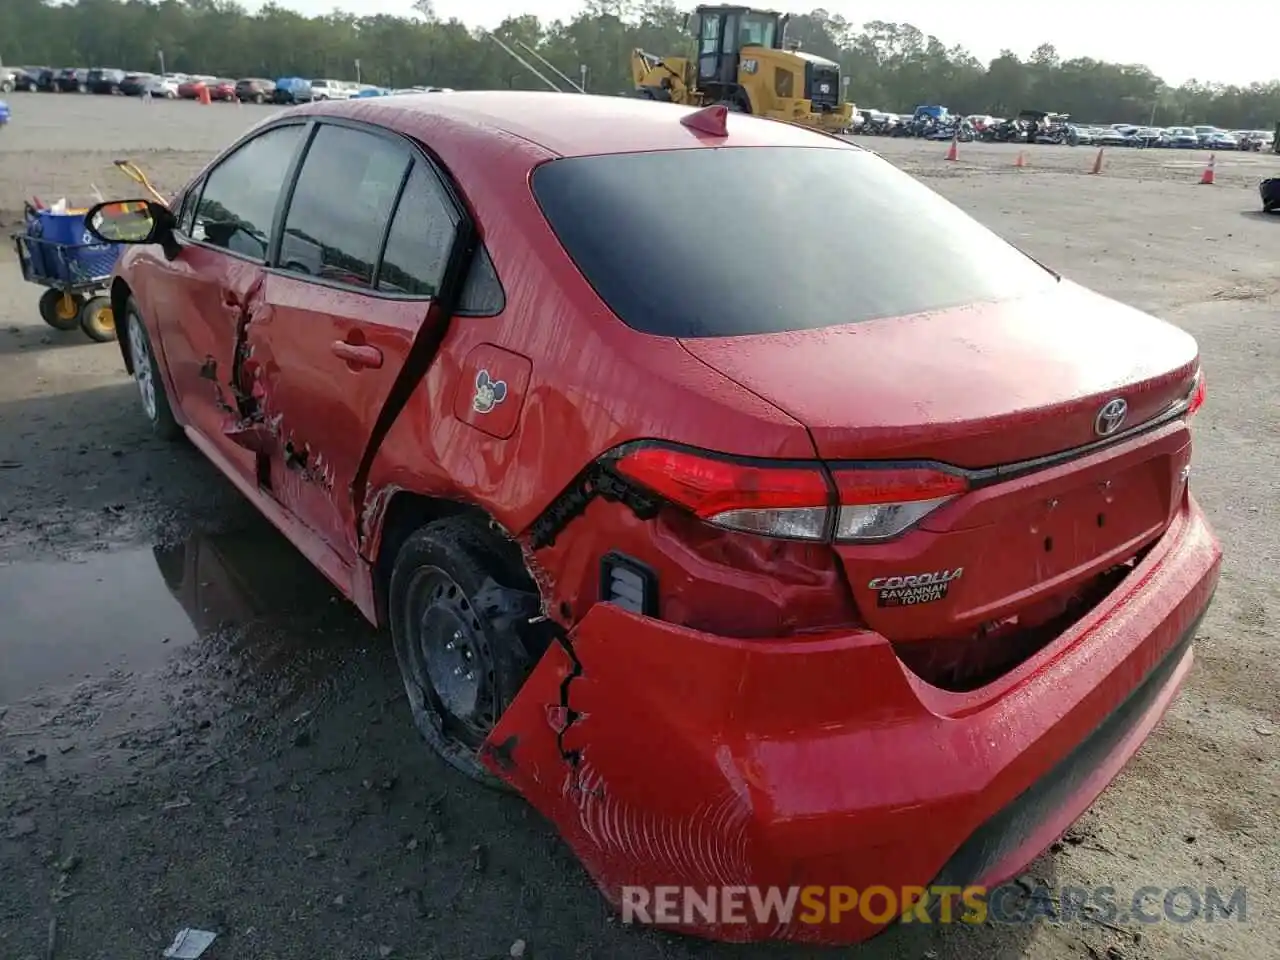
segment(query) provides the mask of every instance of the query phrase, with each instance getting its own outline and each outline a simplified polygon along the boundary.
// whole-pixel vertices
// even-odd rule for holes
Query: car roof
[[[437,137],[443,123],[471,136],[489,134],[496,142],[514,136],[563,157],[700,147],[745,146],[798,146],[858,148],[846,142],[791,124],[739,114],[728,115],[729,137],[721,138],[699,134],[679,122],[696,109],[635,98],[544,92],[498,91],[460,91],[444,97],[428,93],[314,104],[300,108],[303,112],[365,120],[414,136],[422,136],[429,127]]]

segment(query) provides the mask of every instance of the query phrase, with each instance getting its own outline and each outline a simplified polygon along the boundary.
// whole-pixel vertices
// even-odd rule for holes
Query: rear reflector
[[[804,464],[780,462],[775,466],[735,461],[691,451],[660,446],[645,446],[628,451],[612,463],[616,472],[718,527],[778,538],[822,541],[873,542],[898,536],[934,510],[969,489],[965,477],[926,466],[909,465],[829,468],[820,463]]]
[[[610,552],[601,559],[600,595],[602,601],[609,602],[636,614],[653,617],[658,616],[658,591],[656,574],[645,564],[621,553]]]

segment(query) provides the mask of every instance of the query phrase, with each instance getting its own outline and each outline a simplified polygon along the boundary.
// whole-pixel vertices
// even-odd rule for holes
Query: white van
[[[352,85],[340,81],[329,79],[317,79],[311,81],[314,100],[340,100],[351,99],[353,93],[351,89]]]

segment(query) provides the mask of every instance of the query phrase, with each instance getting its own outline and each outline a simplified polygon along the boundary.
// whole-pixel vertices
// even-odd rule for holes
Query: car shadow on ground
[[[36,326],[15,326],[0,332],[0,355],[75,347],[95,346],[118,351],[119,347],[112,343],[95,344],[78,328],[67,331],[61,331],[46,325]]]
[[[400,956],[455,960],[506,956],[517,939],[527,941],[530,956],[569,960],[795,960],[855,955],[861,960],[984,960],[1023,957],[1038,930],[1026,925],[899,925],[854,951],[783,945],[722,945],[620,923],[553,828],[519,798],[479,788],[433,757],[413,728],[390,644],[189,445],[157,443],[136,411],[135,387],[127,383],[0,405],[0,460],[19,464],[0,473],[0,547],[31,534],[42,552],[78,552],[130,540],[134,545],[113,551],[119,584],[143,582],[124,574],[136,564],[149,569],[148,592],[137,586],[138,632],[149,630],[151,604],[178,603],[193,626],[193,636],[161,670],[116,670],[11,706],[0,735],[0,809],[27,811],[36,832],[0,846],[0,875],[23,876],[28,882],[0,887],[0,912],[17,956],[41,951],[50,920],[57,919],[66,955],[138,956],[185,925],[217,930],[226,955],[290,958],[377,956],[384,945]],[[88,605],[65,598],[48,612],[50,637],[105,629]],[[1046,858],[1031,873],[1052,887],[1054,863]],[[40,765],[20,761],[27,749],[49,755]]]
[[[1263,221],[1280,224],[1280,210],[1268,212],[1259,209],[1242,211],[1241,215],[1251,220]]]

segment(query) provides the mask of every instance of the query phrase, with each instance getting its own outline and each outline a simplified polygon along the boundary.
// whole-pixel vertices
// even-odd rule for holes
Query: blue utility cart
[[[123,245],[102,242],[87,232],[84,216],[86,211],[55,212],[45,209],[38,210],[27,205],[25,230],[13,236],[24,280],[47,288],[39,301],[40,318],[56,329],[69,331],[78,327],[94,341],[106,342],[116,339],[116,330],[110,300],[105,292]]]

